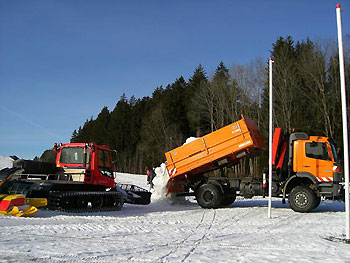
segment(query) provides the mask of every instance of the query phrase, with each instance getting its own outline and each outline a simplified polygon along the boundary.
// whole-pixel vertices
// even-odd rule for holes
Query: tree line
[[[84,124],[73,132],[70,142],[94,142],[107,145],[118,151],[118,168],[119,172],[144,173],[146,169],[157,166],[165,160],[164,153],[183,144],[189,136],[199,137],[240,119],[242,115],[255,119],[264,138],[268,139],[268,64],[266,60],[257,58],[246,64],[236,64],[229,68],[221,61],[213,75],[209,77],[202,65],[198,66],[187,81],[181,76],[166,87],[160,86],[155,89],[150,97],[136,98],[127,98],[124,93],[111,111],[104,106],[97,117],[86,120]],[[314,41],[308,40],[294,42],[291,36],[285,38],[281,37],[272,45],[271,56],[274,60],[273,69],[274,125],[282,127],[288,132],[299,131],[333,137],[341,147],[342,138],[342,128],[339,68],[336,44],[330,41]],[[238,172],[259,173],[267,164],[267,152],[260,157],[244,160]],[[346,86],[350,84],[350,73],[349,46],[345,45]]]

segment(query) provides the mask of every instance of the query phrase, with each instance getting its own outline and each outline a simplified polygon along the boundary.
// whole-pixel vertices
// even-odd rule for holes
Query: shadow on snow
[[[145,206],[141,205],[131,205],[125,204],[121,211],[101,212],[68,213],[64,212],[56,211],[51,211],[43,209],[39,210],[33,217],[52,217],[60,215],[67,216],[98,216],[119,217],[140,216],[144,216],[151,213],[173,212],[193,210],[197,210],[202,209],[194,200],[190,200],[185,204],[172,204],[165,202],[161,202],[157,201]],[[253,199],[245,199],[239,196],[236,201],[230,206],[220,208],[223,209],[247,208],[262,207],[268,207],[268,199]],[[342,202],[321,201],[320,205],[310,213],[338,212],[345,212],[345,204]],[[275,209],[290,209],[287,200],[286,204],[282,204],[282,200],[272,200],[272,207]]]

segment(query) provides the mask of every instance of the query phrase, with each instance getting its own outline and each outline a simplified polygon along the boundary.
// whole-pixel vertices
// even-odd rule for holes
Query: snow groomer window
[[[106,176],[111,177],[113,176],[111,169],[111,162],[110,155],[109,151],[100,150],[99,148],[98,153],[98,166],[101,173]]]
[[[84,149],[82,148],[63,148],[61,153],[60,162],[60,163],[79,164],[83,164],[84,162]],[[89,149],[86,157],[87,159],[86,161],[88,164],[89,160],[90,150]]]

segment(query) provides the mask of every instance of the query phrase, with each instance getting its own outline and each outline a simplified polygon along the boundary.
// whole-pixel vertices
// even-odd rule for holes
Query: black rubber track
[[[48,198],[48,209],[51,210],[68,212],[79,213],[86,212],[109,211],[117,211],[121,209],[124,203],[124,200],[121,193],[113,191],[109,192],[66,192],[60,191],[58,192],[50,192]],[[81,202],[82,198],[86,200],[86,202]],[[84,208],[84,203],[87,205]]]

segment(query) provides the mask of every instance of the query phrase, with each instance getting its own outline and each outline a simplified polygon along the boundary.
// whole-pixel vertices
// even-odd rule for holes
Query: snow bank
[[[0,154],[0,170],[6,168],[12,168],[13,166],[13,159],[9,157],[5,156],[1,156]]]

